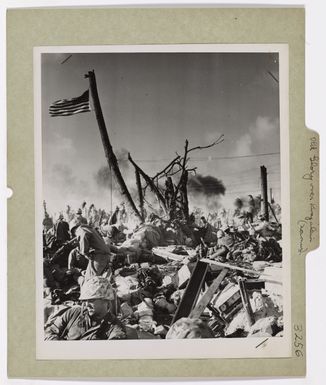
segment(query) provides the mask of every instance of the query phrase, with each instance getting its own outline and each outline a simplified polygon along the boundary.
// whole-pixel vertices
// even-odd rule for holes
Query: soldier
[[[52,252],[55,247],[55,230],[52,218],[51,218],[47,212],[46,211],[45,216],[45,217],[43,221],[43,249],[49,252]]]
[[[89,262],[87,266],[85,276],[85,280],[87,280],[91,277],[95,275],[96,276],[106,275],[110,270],[110,250],[97,230],[85,224],[81,224],[77,217],[71,221],[69,225],[72,236],[77,238],[78,244],[79,253],[83,256],[87,258]]]
[[[86,218],[82,215],[82,210],[79,208],[76,214],[76,218],[78,219],[79,223],[83,224],[87,224],[88,223]]]
[[[255,214],[256,207],[255,209],[255,201],[252,195],[248,195],[247,208],[247,217],[250,223],[253,223],[253,219]]]
[[[216,250],[214,254],[216,256],[213,258],[221,262],[225,262],[229,253],[232,252],[235,241],[233,236],[230,232],[230,228],[228,227],[222,227],[224,228],[218,230],[217,233],[217,246]]]
[[[55,234],[57,245],[59,247],[70,239],[69,229],[69,225],[64,219],[64,217],[62,213],[60,213],[60,214],[57,221],[55,225]]]
[[[89,261],[85,256],[80,253],[78,247],[76,247],[69,253],[68,262],[68,269],[66,273],[67,274],[71,275],[76,282],[78,282],[78,278],[81,276],[82,272],[86,270]]]
[[[62,314],[50,317],[45,326],[45,340],[102,340],[125,339],[126,335],[125,327],[122,324],[112,313],[110,309],[110,304],[115,298],[115,293],[107,278],[101,277],[93,277],[85,282],[81,288],[80,300],[82,301],[82,306],[74,306],[65,310],[64,308]]]
[[[214,338],[213,332],[206,322],[200,319],[193,319],[184,317],[177,320],[171,327],[166,335],[166,339],[188,339],[209,338]]]
[[[203,215],[200,219],[201,226],[200,231],[201,236],[203,240],[206,244],[212,244],[216,243],[217,240],[216,231],[213,226],[209,223],[208,222],[204,216]]]
[[[245,222],[246,214],[243,208],[243,202],[240,198],[236,198],[234,202],[233,221],[234,225],[237,226],[243,225]]]

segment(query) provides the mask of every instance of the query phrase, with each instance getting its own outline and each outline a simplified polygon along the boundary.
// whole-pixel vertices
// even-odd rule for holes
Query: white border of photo
[[[156,45],[78,46],[34,47],[34,79],[35,165],[36,187],[35,185],[36,262],[36,359],[43,359],[140,359],[204,358],[246,358],[287,357],[291,356],[291,260],[290,237],[290,183],[289,160],[289,109],[288,48],[287,44],[193,44],[189,45]],[[235,52],[239,53],[256,52],[274,52],[279,53],[279,76],[281,159],[281,189],[283,261],[282,265],[284,302],[284,337],[271,337],[261,345],[266,338],[261,337],[241,338],[227,338],[184,340],[143,340],[77,341],[44,341],[43,287],[42,238],[43,201],[42,186],[42,148],[41,125],[41,53],[65,53],[70,53],[161,52]]]

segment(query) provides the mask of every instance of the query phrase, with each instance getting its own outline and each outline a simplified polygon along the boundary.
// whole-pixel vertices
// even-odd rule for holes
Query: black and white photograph
[[[290,315],[289,176],[286,149],[288,139],[287,112],[287,51],[283,45],[208,45],[187,46],[41,47],[34,52],[35,86],[35,122],[37,242],[37,329],[40,357],[91,358],[257,357],[276,357],[290,355]]]

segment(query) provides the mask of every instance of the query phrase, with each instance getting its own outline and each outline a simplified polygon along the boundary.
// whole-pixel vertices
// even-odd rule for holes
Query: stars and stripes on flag
[[[89,90],[86,90],[81,96],[70,99],[63,99],[53,102],[49,108],[49,112],[51,117],[62,116],[67,116],[74,115],[79,113],[91,111],[89,97]]]

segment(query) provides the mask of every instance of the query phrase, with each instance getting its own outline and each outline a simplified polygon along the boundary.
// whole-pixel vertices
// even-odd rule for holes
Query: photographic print
[[[35,49],[35,121],[37,244],[37,336],[38,358],[136,358],[283,357],[291,353],[290,296],[289,196],[287,97],[287,49],[285,45],[183,45],[175,46],[44,47]]]

